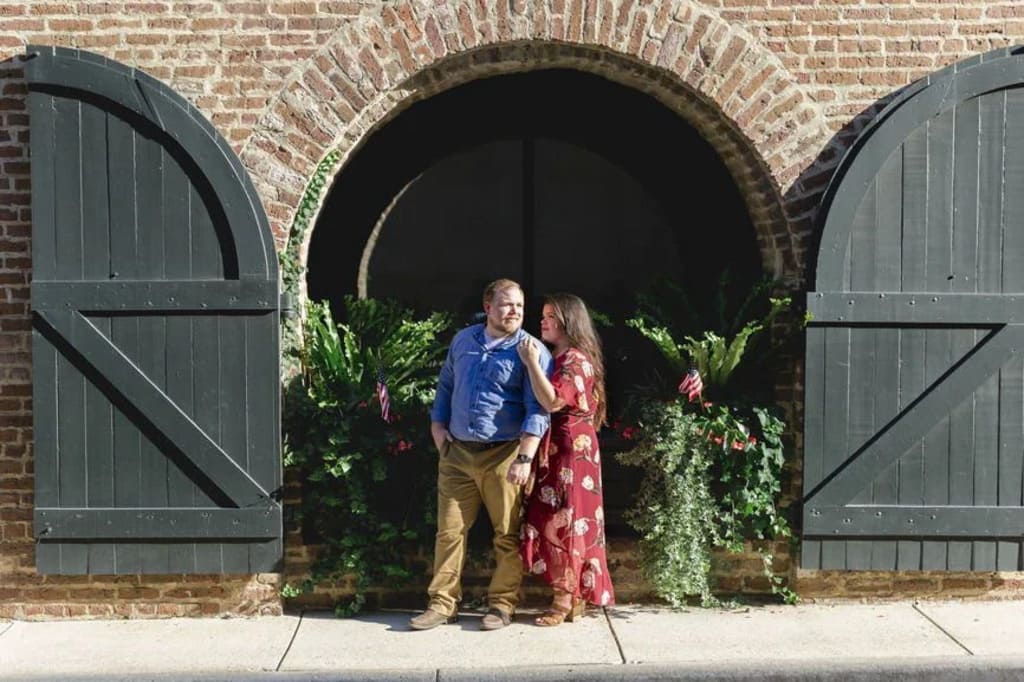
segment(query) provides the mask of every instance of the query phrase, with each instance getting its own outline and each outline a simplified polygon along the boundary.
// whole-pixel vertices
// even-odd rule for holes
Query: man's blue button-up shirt
[[[431,421],[445,423],[453,438],[469,441],[505,441],[517,439],[524,433],[542,437],[549,425],[549,415],[536,400],[527,371],[515,348],[521,340],[530,336],[521,329],[489,350],[483,323],[462,330],[454,337],[440,373],[435,401],[431,413]],[[547,375],[553,359],[545,346],[537,340],[541,350],[540,364]]]

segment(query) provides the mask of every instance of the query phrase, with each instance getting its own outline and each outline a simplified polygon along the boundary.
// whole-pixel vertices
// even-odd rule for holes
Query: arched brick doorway
[[[715,150],[733,180],[753,229],[763,271],[799,288],[804,276],[803,254],[816,201],[833,158],[824,152],[832,135],[819,108],[776,56],[749,34],[723,20],[715,10],[684,0],[674,0],[656,5],[626,3],[606,6],[586,18],[556,0],[549,2],[426,8],[415,2],[395,2],[357,28],[340,32],[308,61],[306,70],[292,81],[261,121],[242,155],[267,206],[287,266],[297,277],[286,282],[301,301],[305,296],[305,268],[324,195],[305,184],[318,168],[327,178],[326,186],[341,176],[376,133],[414,104],[464,84],[498,75],[562,68],[591,73],[650,95],[693,128]],[[783,386],[783,396],[794,395]]]
[[[354,28],[339,31],[307,63],[305,70],[282,92],[255,129],[242,154],[267,207],[277,239],[290,260],[304,267],[313,220],[297,213],[307,180],[325,157],[347,163],[374,131],[412,104],[466,82],[493,75],[554,68],[571,68],[593,73],[650,94],[689,122],[719,153],[737,183],[756,229],[764,270],[795,285],[803,278],[802,243],[808,236],[814,204],[828,170],[833,158],[823,154],[832,135],[819,108],[777,57],[750,34],[722,19],[715,10],[687,0],[646,3],[569,3],[550,1],[425,7],[414,1],[396,1]]]

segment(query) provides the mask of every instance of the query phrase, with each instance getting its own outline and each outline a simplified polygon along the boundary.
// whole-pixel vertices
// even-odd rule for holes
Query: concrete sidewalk
[[[424,632],[407,631],[408,612],[377,612],[346,620],[321,612],[256,619],[188,619],[117,621],[0,622],[0,679],[80,679],[469,680],[569,680],[766,679],[770,680],[881,679],[919,680],[958,679],[1024,680],[1024,602],[942,602],[766,606],[728,611],[625,605],[594,611],[581,621],[552,628],[534,627],[531,612],[520,612],[512,626],[493,633],[478,630],[480,613],[465,614],[459,623]]]

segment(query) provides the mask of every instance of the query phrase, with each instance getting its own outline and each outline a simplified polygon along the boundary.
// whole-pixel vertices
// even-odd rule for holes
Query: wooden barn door
[[[281,506],[276,498],[280,483],[278,280],[275,253],[267,221],[249,178],[231,149],[197,110],[163,84],[134,70],[88,52],[31,46],[26,66],[31,127],[33,280],[32,285],[36,565],[40,573],[82,574],[189,573],[246,573],[277,570],[281,557]]]
[[[805,568],[908,570],[1018,570],[1022,568],[1024,457],[1024,115],[1024,57],[1006,49],[955,65],[909,88],[879,115],[845,157],[826,195],[815,291],[808,295],[803,532],[802,564]]]

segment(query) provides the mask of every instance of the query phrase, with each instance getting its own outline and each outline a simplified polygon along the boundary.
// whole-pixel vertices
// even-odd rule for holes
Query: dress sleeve
[[[566,409],[587,411],[588,379],[585,375],[583,357],[578,351],[569,350],[559,370],[552,379],[552,384],[558,398],[565,402]]]
[[[522,433],[542,437],[549,428],[550,424],[550,414],[541,406],[534,393],[528,372],[523,371],[524,383],[524,403],[526,412],[522,427]],[[540,362],[545,375],[550,371],[553,362],[550,354],[542,344]]]

